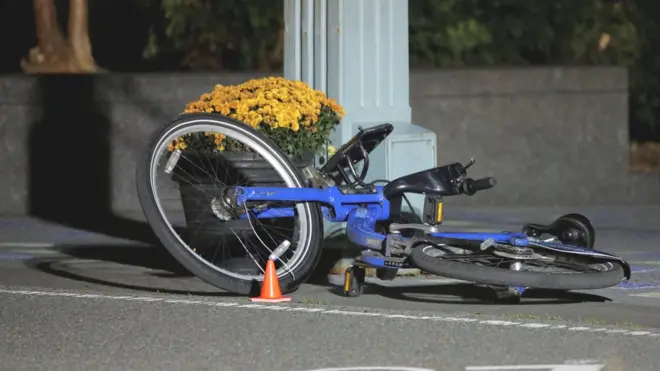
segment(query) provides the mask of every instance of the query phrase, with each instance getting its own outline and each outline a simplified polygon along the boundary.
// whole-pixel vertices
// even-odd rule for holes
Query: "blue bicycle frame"
[[[375,186],[375,192],[356,194],[344,194],[336,187],[329,187],[324,189],[312,188],[264,187],[236,187],[234,191],[237,205],[242,206],[249,202],[318,202],[322,204],[322,214],[326,220],[334,222],[347,222],[346,234],[351,242],[371,250],[382,251],[388,236],[375,231],[376,222],[387,220],[390,216],[390,202],[383,194],[383,186]],[[521,233],[505,232],[494,233],[464,232],[438,232],[427,234],[433,237],[479,243],[492,239],[494,243],[524,247],[530,245],[530,240],[527,235]],[[620,258],[605,252],[573,246],[549,242],[534,241],[534,246],[558,253],[564,253],[608,259],[612,259],[623,263],[628,277],[630,273],[627,264]],[[271,208],[251,213],[258,218],[294,217],[294,208]],[[368,259],[373,266],[385,267],[384,258],[370,257]],[[402,242],[408,240],[402,236],[397,236]],[[247,218],[248,214],[243,214],[240,218]]]
[[[347,235],[350,241],[361,246],[374,250],[381,250],[387,236],[375,231],[376,222],[387,220],[390,216],[390,202],[383,195],[383,186],[376,186],[375,193],[353,194],[344,194],[336,187],[329,187],[325,189],[305,188],[261,187],[237,187],[235,191],[236,199],[239,206],[251,201],[318,202],[322,204],[322,214],[326,220],[334,222],[347,222]],[[488,239],[492,239],[497,243],[508,244],[516,246],[528,246],[528,240],[526,235],[519,233],[482,233],[460,232],[435,232],[429,234],[435,237],[476,241],[482,242]],[[271,208],[252,214],[258,218],[294,217],[294,208]],[[246,218],[247,214],[243,214],[241,218]]]

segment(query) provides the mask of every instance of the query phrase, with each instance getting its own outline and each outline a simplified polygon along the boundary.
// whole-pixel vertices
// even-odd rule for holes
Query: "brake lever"
[[[473,158],[471,158],[469,164],[463,167],[465,169],[463,170],[467,170],[470,167],[475,163],[475,159]]]

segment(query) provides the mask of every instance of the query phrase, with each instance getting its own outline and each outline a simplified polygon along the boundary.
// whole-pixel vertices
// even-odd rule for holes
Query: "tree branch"
[[[70,9],[68,23],[68,30],[69,42],[74,59],[80,68],[84,70],[96,70],[96,65],[92,55],[91,44],[88,32],[88,4],[87,0],[70,0]]]
[[[68,59],[68,47],[62,33],[57,20],[56,11],[54,0],[34,0],[33,4],[34,6],[37,41],[37,46],[31,49],[27,57],[21,60],[21,65],[24,71],[29,72],[38,72],[44,65],[55,66],[55,69],[62,69]]]
[[[42,53],[50,54],[65,43],[62,33],[57,20],[56,11],[54,0],[34,0],[34,4],[36,31],[38,45]]]

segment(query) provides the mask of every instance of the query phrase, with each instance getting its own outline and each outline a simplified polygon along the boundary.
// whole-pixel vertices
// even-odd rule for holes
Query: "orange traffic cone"
[[[281,291],[275,267],[273,260],[268,259],[266,266],[265,274],[260,296],[251,298],[251,302],[283,302],[290,301],[292,297],[285,297],[281,295]]]

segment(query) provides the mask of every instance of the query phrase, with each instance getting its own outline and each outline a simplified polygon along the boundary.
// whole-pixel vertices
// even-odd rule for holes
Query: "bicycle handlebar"
[[[468,195],[474,195],[476,192],[494,187],[498,183],[494,177],[488,177],[475,180],[468,177],[462,184],[463,192]]]

